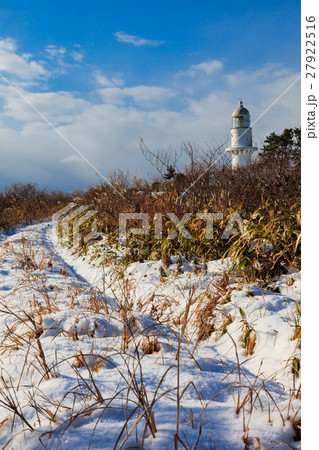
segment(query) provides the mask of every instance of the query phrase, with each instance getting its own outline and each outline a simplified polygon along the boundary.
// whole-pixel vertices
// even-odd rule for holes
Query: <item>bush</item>
[[[275,277],[291,269],[299,270],[301,265],[301,205],[300,201],[289,207],[276,212],[272,209],[270,204],[266,202],[257,210],[252,214],[250,219],[246,225],[249,234],[235,237],[226,255],[234,260],[238,266],[250,280],[258,278],[267,279]]]
[[[0,193],[0,230],[6,231],[15,226],[24,224],[25,225],[33,222],[51,217],[53,213],[64,207],[72,199],[71,195],[57,191],[49,192],[45,189],[41,190],[34,184],[15,184],[5,189],[4,193]]]

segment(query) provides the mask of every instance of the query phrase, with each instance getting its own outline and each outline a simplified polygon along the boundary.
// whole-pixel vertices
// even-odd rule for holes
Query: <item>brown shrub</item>
[[[2,193],[0,193],[0,231],[6,231],[15,226],[23,224],[29,224],[33,222],[49,218],[56,212],[70,202],[72,198],[71,194],[66,194],[62,192],[56,191],[49,192],[45,189],[39,189],[35,183],[23,184],[15,184],[8,188]]]

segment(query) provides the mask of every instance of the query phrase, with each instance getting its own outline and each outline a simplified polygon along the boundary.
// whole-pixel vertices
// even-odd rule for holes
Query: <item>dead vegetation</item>
[[[71,201],[72,196],[58,191],[50,192],[44,189],[39,189],[36,184],[32,183],[26,184],[19,183],[6,188],[2,194],[0,191],[0,231],[6,231],[18,225],[27,224],[37,221],[49,218],[54,213],[62,208]]]
[[[211,289],[216,297],[206,297],[207,304],[198,294],[196,285],[185,296],[185,310],[174,334],[177,340],[172,346],[173,359],[167,362],[157,383],[151,387],[144,381],[144,357],[160,353],[159,335],[152,332],[153,325],[144,329],[134,311],[132,295],[133,284],[128,282],[121,288],[114,290],[123,326],[118,342],[102,352],[96,349],[97,338],[90,334],[89,328],[81,331],[82,335],[92,339],[92,348],[88,354],[79,349],[73,355],[64,357],[62,347],[58,349],[54,360],[46,354],[42,341],[45,336],[45,331],[41,326],[44,316],[49,313],[34,307],[31,311],[15,310],[2,304],[0,313],[8,315],[13,320],[1,345],[2,352],[12,354],[22,351],[25,355],[25,361],[19,379],[31,371],[31,367],[36,368],[40,376],[40,384],[34,385],[33,390],[29,391],[27,405],[16,395],[17,385],[10,376],[1,374],[0,404],[9,411],[8,421],[14,424],[14,417],[20,420],[30,432],[50,422],[51,430],[42,434],[40,440],[46,448],[50,448],[51,443],[57,436],[62,447],[62,438],[70,426],[80,418],[91,420],[95,417],[92,428],[91,442],[93,442],[100,418],[105,414],[121,410],[124,418],[114,447],[120,449],[133,442],[142,449],[149,434],[155,438],[158,432],[157,417],[157,404],[162,401],[175,402],[177,416],[174,448],[199,448],[201,435],[207,423],[205,416],[210,406],[223,392],[218,393],[208,401],[203,399],[200,391],[193,382],[183,386],[181,372],[185,360],[190,359],[201,369],[194,353],[189,352],[189,323],[196,317],[205,317],[208,312],[214,318],[214,310],[227,302],[229,291],[228,278],[224,277]],[[247,446],[254,438],[249,435],[249,424],[254,412],[267,411],[271,422],[273,414],[279,414],[284,425],[287,420],[292,420],[296,429],[299,425],[298,411],[288,412],[290,419],[285,417],[282,406],[269,389],[266,380],[258,373],[253,381],[247,375],[238,359],[237,367],[225,371],[225,379],[229,383],[226,392],[233,396],[237,414],[241,416],[243,421],[243,441]],[[53,377],[63,377],[67,366],[73,371],[74,385],[59,399],[45,395],[40,389],[41,383]],[[118,390],[110,395],[97,376],[108,367],[117,371],[119,378]],[[181,427],[185,427],[184,423],[185,417],[190,424],[199,420],[198,436],[193,443],[185,440]],[[188,391],[194,391],[201,407],[195,419],[192,409],[183,403]],[[168,389],[164,388],[166,378],[171,371],[176,372],[176,386]],[[192,314],[191,308],[197,303],[202,305],[204,313],[197,311],[197,316]],[[114,357],[120,357],[123,364],[119,365],[113,363]],[[99,309],[98,313],[108,316],[111,312]],[[63,334],[64,338],[74,340],[74,336]],[[95,307],[86,309],[91,313],[96,314]],[[29,420],[31,407],[33,412],[33,421]],[[124,396],[125,402],[118,400]],[[29,411],[26,415],[26,405]],[[118,278],[118,282],[124,279]],[[75,399],[81,399],[80,403]]]
[[[201,437],[208,427],[212,443],[214,439],[214,426],[207,411],[225,394],[233,398],[235,414],[242,420],[242,440],[246,449],[262,446],[259,436],[251,436],[249,426],[254,414],[266,413],[270,424],[274,417],[279,417],[283,427],[288,422],[293,424],[296,439],[300,438],[300,411],[295,405],[301,394],[299,353],[301,336],[300,309],[298,304],[292,322],[292,338],[296,343],[296,353],[287,364],[294,380],[288,404],[272,391],[272,377],[264,378],[261,368],[253,378],[244,368],[245,360],[240,362],[238,345],[245,349],[248,358],[254,358],[259,336],[245,311],[241,310],[240,339],[236,342],[229,331],[235,319],[228,309],[234,287],[230,286],[230,273],[215,279],[204,289],[190,282],[179,293],[185,308],[175,312],[176,299],[155,290],[145,298],[136,298],[136,286],[125,274],[125,269],[133,262],[154,259],[161,261],[160,278],[162,284],[178,281],[185,261],[194,261],[192,274],[203,278],[207,271],[206,261],[228,255],[238,262],[237,273],[238,289],[248,281],[265,281],[267,286],[272,276],[300,266],[300,211],[299,207],[300,181],[299,166],[272,162],[265,164],[258,161],[250,168],[231,172],[225,160],[216,167],[212,164],[220,149],[197,149],[189,143],[183,146],[181,155],[188,158],[185,168],[178,170],[178,153],[152,152],[142,142],[142,149],[148,161],[153,161],[158,175],[150,182],[131,178],[120,173],[111,176],[111,183],[117,190],[106,184],[78,194],[75,200],[78,204],[90,204],[98,213],[99,230],[108,234],[109,243],[118,245],[118,214],[125,212],[138,212],[167,214],[173,212],[180,218],[186,213],[224,211],[224,217],[219,224],[224,227],[231,211],[241,211],[252,238],[247,242],[237,236],[228,243],[222,242],[217,226],[212,240],[205,240],[203,222],[198,218],[190,221],[187,227],[194,239],[187,241],[180,238],[169,240],[168,235],[175,230],[174,224],[166,215],[163,239],[156,243],[150,234],[143,237],[131,235],[127,241],[127,251],[121,262],[116,265],[109,285],[100,290],[74,280],[68,267],[57,264],[53,255],[36,251],[32,243],[23,238],[18,246],[14,243],[1,245],[0,257],[11,255],[20,278],[9,298],[0,298],[0,315],[6,317],[0,343],[0,355],[8,360],[18,357],[24,361],[15,377],[2,367],[0,379],[0,404],[9,414],[0,422],[0,427],[11,426],[11,436],[6,445],[14,445],[15,434],[22,430],[32,432],[49,424],[48,431],[41,433],[40,440],[44,448],[63,447],[63,438],[69,428],[81,419],[92,422],[91,444],[103,415],[121,412],[120,428],[113,448],[144,448],[149,435],[155,438],[160,430],[160,403],[166,402],[176,409],[176,426],[171,448],[201,449]],[[0,195],[0,229],[8,229],[15,225],[45,218],[64,206],[71,199],[66,194],[41,192],[31,185],[16,185]],[[194,380],[183,385],[183,368],[192,363],[199,372],[203,371],[196,350],[214,336],[215,341],[228,336],[236,355],[237,363],[230,368],[222,361],[226,388],[205,399],[200,388]],[[73,382],[61,396],[46,395],[40,388],[56,378],[67,378]],[[161,362],[159,373],[151,387],[146,376],[145,362],[148,358]],[[109,369],[117,372],[117,384],[110,389],[99,377]],[[68,326],[56,319],[66,307],[73,321]],[[190,443],[184,432],[186,425],[198,431],[197,437]],[[104,253],[103,249],[95,257],[105,256],[103,263],[114,263],[114,255]],[[186,401],[189,392],[193,393],[199,406],[195,409]],[[175,273],[170,270],[173,255],[179,256]],[[112,291],[116,306],[112,308],[105,290]],[[49,277],[55,270],[60,284],[52,284]],[[48,350],[48,337],[55,343],[55,354]],[[262,248],[267,242],[275,246],[266,255]],[[166,382],[173,372],[176,383],[168,388]],[[86,252],[90,247],[82,242],[82,252]],[[142,322],[149,314],[155,321]],[[26,305],[23,300],[28,295],[32,300]],[[67,286],[61,301],[62,286]],[[72,344],[72,352],[65,352]]]

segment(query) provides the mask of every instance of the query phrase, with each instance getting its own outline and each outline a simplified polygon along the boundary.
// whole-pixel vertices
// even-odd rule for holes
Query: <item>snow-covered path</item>
[[[115,448],[173,449],[177,412],[177,360],[178,335],[169,322],[161,323],[151,316],[152,308],[146,301],[152,293],[174,299],[168,310],[170,314],[183,312],[185,306],[182,294],[196,278],[199,291],[205,290],[218,271],[216,263],[210,263],[208,273],[200,276],[190,273],[186,264],[181,275],[160,283],[159,262],[136,263],[127,268],[123,279],[115,279],[110,268],[93,267],[86,259],[77,258],[59,244],[49,221],[22,228],[9,237],[2,236],[0,242],[0,445],[15,449],[54,448],[104,449]],[[194,351],[193,343],[185,338],[181,344],[180,359],[180,439],[187,448],[226,449],[257,448],[287,448],[287,441],[294,449],[300,446],[294,441],[291,420],[298,408],[299,400],[291,397],[289,390],[295,381],[286,362],[295,353],[296,341],[292,341],[291,324],[300,290],[298,278],[294,279],[292,285],[283,278],[278,283],[279,293],[263,292],[255,286],[239,290],[233,285],[230,302],[225,305],[226,314],[233,314],[226,332],[217,340],[213,337],[199,343]],[[244,319],[238,313],[240,306],[256,329],[257,339],[254,354],[249,356],[240,343]],[[120,292],[132,301],[129,311],[134,336],[129,336],[127,350],[123,351],[123,310],[115,297]],[[155,353],[147,354],[142,351],[147,335],[152,335],[160,345]],[[145,308],[136,308],[139,301]],[[276,377],[269,377],[277,371]]]

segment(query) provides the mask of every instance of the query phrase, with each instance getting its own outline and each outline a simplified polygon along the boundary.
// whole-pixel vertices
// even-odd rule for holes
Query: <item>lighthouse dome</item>
[[[235,128],[249,128],[250,126],[250,114],[248,110],[243,106],[243,104],[242,100],[240,100],[237,108],[236,108],[232,114],[232,127]]]

